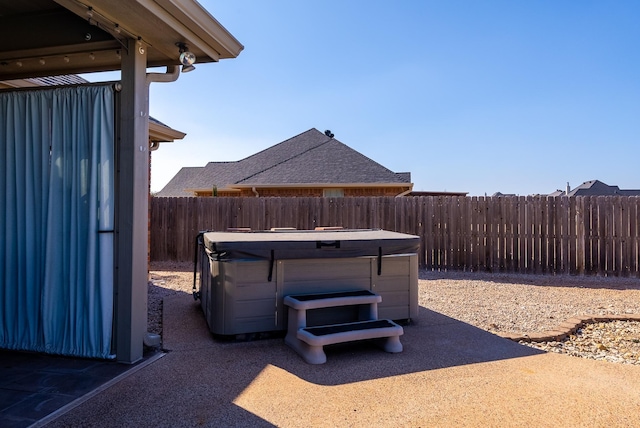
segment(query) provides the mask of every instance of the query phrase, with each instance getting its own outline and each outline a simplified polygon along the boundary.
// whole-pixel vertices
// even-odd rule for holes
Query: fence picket
[[[574,198],[574,202],[572,202],[572,206],[575,206],[575,225],[571,230],[569,237],[575,236],[575,271],[570,271],[573,267],[569,266],[570,273],[575,273],[582,276],[586,271],[585,262],[586,264],[586,242],[585,219],[585,198],[580,198],[578,199]]]
[[[517,252],[513,256],[518,258],[515,264],[517,272],[526,272],[526,259],[527,255],[525,234],[526,230],[526,207],[527,205],[525,197],[517,197],[517,229],[515,230],[517,243]]]
[[[629,256],[631,263],[629,267],[630,274],[640,272],[640,198],[629,198],[630,203],[629,218],[629,234],[631,242],[630,246],[631,248]]]

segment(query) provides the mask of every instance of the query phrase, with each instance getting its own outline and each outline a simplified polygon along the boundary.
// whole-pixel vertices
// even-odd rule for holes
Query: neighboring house
[[[579,186],[571,190],[568,182],[566,191],[557,190],[547,196],[626,196],[640,196],[640,190],[629,190],[621,189],[617,186],[610,186],[598,180],[591,180],[583,183]]]
[[[322,197],[375,196],[395,196],[409,194],[412,188],[410,173],[395,173],[351,148],[334,138],[330,131],[323,133],[314,128],[239,161],[231,162],[209,162],[205,167],[183,167],[156,196],[162,197],[215,196],[316,196]]]

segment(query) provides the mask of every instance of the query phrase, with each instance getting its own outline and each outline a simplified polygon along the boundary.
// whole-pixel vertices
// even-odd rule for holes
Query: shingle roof
[[[573,189],[569,192],[569,196],[600,196],[604,195],[631,196],[635,196],[640,195],[640,190],[623,190],[618,187],[620,186],[608,185],[598,180],[590,180]]]
[[[608,185],[598,180],[589,180],[569,191],[568,196],[640,196],[640,190],[620,189],[619,186],[612,185]],[[565,191],[558,190],[555,192],[547,196],[564,196],[568,193]]]
[[[201,168],[183,168],[156,196],[192,196],[186,189],[207,189],[216,186],[219,190],[235,184],[252,185],[306,183],[410,183],[410,173],[395,173],[337,140],[329,137],[313,127],[309,130],[237,162],[211,162]]]
[[[199,175],[204,168],[205,167],[183,167],[160,192],[157,193],[156,196],[194,196],[190,194],[184,190],[192,187],[192,182],[196,181]],[[153,165],[152,167],[152,175],[153,173]]]

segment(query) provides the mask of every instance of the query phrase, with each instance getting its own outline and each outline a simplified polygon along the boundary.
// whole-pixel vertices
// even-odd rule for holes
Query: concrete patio
[[[33,426],[67,427],[72,426],[112,427],[127,426],[467,426],[640,426],[640,367],[614,364],[540,352],[421,307],[418,319],[404,330],[402,354],[388,354],[369,344],[345,344],[329,348],[325,365],[308,365],[279,338],[246,342],[222,342],[213,339],[208,331],[200,308],[190,295],[182,293],[164,300],[164,339],[165,355],[73,407],[45,416]]]

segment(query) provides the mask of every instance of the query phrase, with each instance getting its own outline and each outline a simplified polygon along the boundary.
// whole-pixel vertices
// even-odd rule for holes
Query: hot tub
[[[219,335],[233,335],[287,330],[287,312],[282,300],[288,295],[363,290],[369,290],[381,296],[383,301],[378,305],[378,317],[395,320],[410,320],[418,315],[418,261],[419,237],[385,230],[280,230],[248,232],[209,232],[202,234],[199,247],[200,273],[199,297],[210,331]]]

